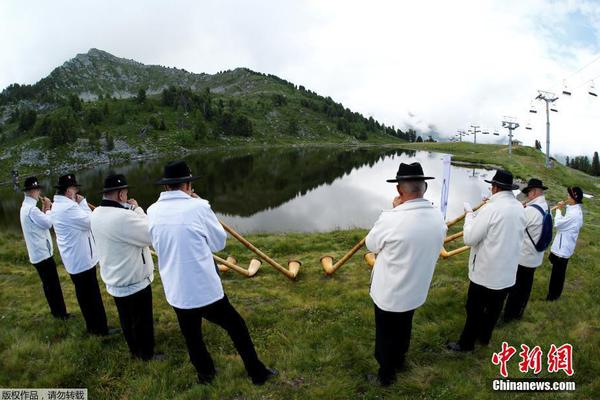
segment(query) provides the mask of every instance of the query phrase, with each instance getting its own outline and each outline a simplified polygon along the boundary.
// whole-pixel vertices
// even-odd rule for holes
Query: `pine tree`
[[[598,152],[596,151],[593,156],[591,168],[591,174],[595,176],[600,176],[600,162],[598,154]]]

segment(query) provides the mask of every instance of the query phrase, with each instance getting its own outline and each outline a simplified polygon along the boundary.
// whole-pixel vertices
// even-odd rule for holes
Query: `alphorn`
[[[363,247],[365,243],[366,237],[360,241],[347,253],[337,262],[334,265],[332,256],[328,255],[321,257],[320,261],[322,266],[327,276],[332,274],[343,265],[357,252]],[[461,221],[466,216],[466,212],[458,217],[447,223],[447,226],[451,226]],[[374,266],[374,261],[375,255],[371,253],[373,256],[369,255],[369,260],[368,262],[365,254],[365,260],[372,268],[372,266],[369,262],[371,258]],[[477,210],[485,204],[485,202],[483,202],[476,206],[473,211]],[[441,254],[444,258],[444,250],[443,248]]]
[[[327,275],[331,275],[344,264],[357,252],[365,245],[366,237],[361,239],[358,243],[354,245],[352,249],[348,252],[337,262],[333,265],[333,257],[329,255],[324,255],[326,256],[321,257],[320,261],[324,270]]]
[[[220,222],[224,229],[241,243],[247,248],[253,252],[264,261],[272,266],[293,281],[297,277],[301,264],[301,262],[297,260],[292,260],[288,261],[288,269],[282,266],[274,260],[268,256],[237,232],[226,224],[222,222]]]
[[[245,269],[237,265],[237,260],[229,255],[227,259],[223,259],[218,256],[213,254],[213,258],[218,264],[217,265],[220,271],[222,271],[222,267],[233,270],[247,277],[251,277],[254,276],[260,267],[261,263],[258,259],[252,259],[249,266],[248,270]],[[151,249],[150,252],[154,257],[158,257],[158,255],[155,251]]]
[[[462,253],[470,249],[470,247],[466,245],[453,250],[447,251],[443,246],[440,256],[445,259]],[[463,231],[447,236],[444,241],[444,244],[464,236],[464,231]],[[560,207],[558,203],[549,210],[553,211]],[[484,204],[480,204],[477,208],[481,207]],[[525,207],[526,202],[522,203]],[[467,214],[465,213],[461,219]],[[455,223],[461,220],[456,220]],[[475,211],[476,209],[472,210]]]
[[[231,269],[247,277],[253,277],[257,273],[260,268],[262,264],[260,260],[253,258],[250,262],[248,269],[245,269],[237,264],[237,261],[234,257],[230,256],[225,260],[213,254],[213,259],[218,263],[217,265],[220,271],[224,272]],[[93,211],[97,207],[92,204],[88,203],[89,208]],[[157,253],[153,250],[151,250],[152,255],[158,257]],[[295,269],[295,274],[297,275],[299,267]]]

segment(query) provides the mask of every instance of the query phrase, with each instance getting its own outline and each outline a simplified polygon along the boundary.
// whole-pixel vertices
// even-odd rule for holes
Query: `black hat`
[[[58,183],[55,187],[55,188],[60,189],[65,189],[72,186],[80,187],[81,185],[77,183],[76,178],[74,174],[68,174],[62,176],[58,178]]]
[[[583,192],[581,188],[579,187],[569,187],[567,189],[569,196],[575,200],[577,204],[582,204],[583,200]]]
[[[542,181],[536,178],[533,178],[528,181],[527,186],[521,189],[522,192],[526,194],[528,193],[530,189],[538,188],[543,190],[547,190],[549,188],[545,186],[544,186]]]
[[[422,167],[419,162],[415,162],[410,164],[401,163],[398,169],[395,179],[389,179],[385,181],[390,182],[397,182],[405,180],[424,180],[435,179],[434,177],[430,177],[424,176]]]
[[[40,186],[38,179],[34,176],[30,176],[32,177],[27,177],[24,182],[24,184],[23,191],[27,191],[35,189],[42,189],[45,187],[41,185]]]
[[[511,172],[506,170],[498,170],[492,179],[493,180],[483,180],[486,182],[497,186],[503,189],[514,190],[519,188],[519,186],[513,183],[513,176]]]
[[[129,187],[127,180],[125,176],[121,174],[112,174],[107,176],[104,182],[104,187],[101,193],[105,193],[118,190],[124,189]]]
[[[179,160],[177,161],[172,161],[166,164],[164,168],[164,177],[154,183],[160,185],[164,185],[175,184],[193,181],[200,178],[196,176],[192,176],[191,171],[185,161]]]

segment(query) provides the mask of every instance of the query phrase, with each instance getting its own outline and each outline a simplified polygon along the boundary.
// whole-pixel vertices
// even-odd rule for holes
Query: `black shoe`
[[[473,351],[473,349],[468,349],[464,348],[457,342],[447,342],[446,346],[448,350],[450,350],[456,352],[466,352]]]
[[[161,361],[166,360],[167,357],[166,356],[164,353],[156,353],[148,360],[151,361]]]
[[[378,381],[381,387],[388,387],[392,385],[396,380],[396,376],[395,375],[391,376],[382,376],[378,375]]]
[[[273,377],[277,376],[279,373],[276,369],[270,368],[266,368],[266,373],[263,377],[259,378],[252,378],[252,381],[254,385],[258,385],[259,386],[264,384],[265,382]]]
[[[166,359],[166,355],[163,353],[154,353],[154,354],[150,356],[134,355],[133,356],[134,359],[138,359],[144,361],[161,361]]]
[[[213,379],[214,380],[216,373],[215,371],[214,373],[210,374],[203,374],[199,373],[197,374],[198,382],[199,384],[203,385],[212,383]]]
[[[111,336],[116,335],[121,333],[123,331],[119,328],[110,328],[110,326],[105,336]]]

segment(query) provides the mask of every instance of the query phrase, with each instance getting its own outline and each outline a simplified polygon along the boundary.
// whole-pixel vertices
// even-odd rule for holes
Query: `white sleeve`
[[[567,213],[563,216],[559,208],[555,215],[554,225],[556,229],[563,231],[573,228],[577,227],[577,222],[578,218],[574,215],[570,215]]]
[[[368,250],[376,254],[380,253],[383,248],[385,244],[385,237],[384,233],[385,227],[385,221],[382,213],[372,228],[367,235],[365,243]]]
[[[204,226],[204,236],[211,251],[212,252],[223,250],[226,244],[227,234],[223,227],[210,207],[200,207],[201,216]]]
[[[150,234],[148,218],[141,207],[137,207],[134,211],[128,211],[127,217],[122,226],[123,227],[120,239],[124,242],[133,246],[141,248],[147,247],[152,245],[152,239]]]
[[[491,215],[489,211],[489,207],[486,207],[478,212],[477,214],[473,213],[468,213],[465,218],[463,239],[464,243],[469,246],[477,245],[480,242],[485,238],[489,227]]]
[[[79,205],[73,206],[68,209],[68,212],[65,213],[65,223],[70,226],[74,227],[74,228],[84,232],[91,230],[91,210],[87,207],[87,203],[84,199]],[[85,201],[85,206],[88,211],[85,210],[82,205]]]
[[[33,223],[43,229],[48,229],[52,228],[52,223],[49,215],[45,214],[37,207],[32,207],[29,212],[29,217]]]

